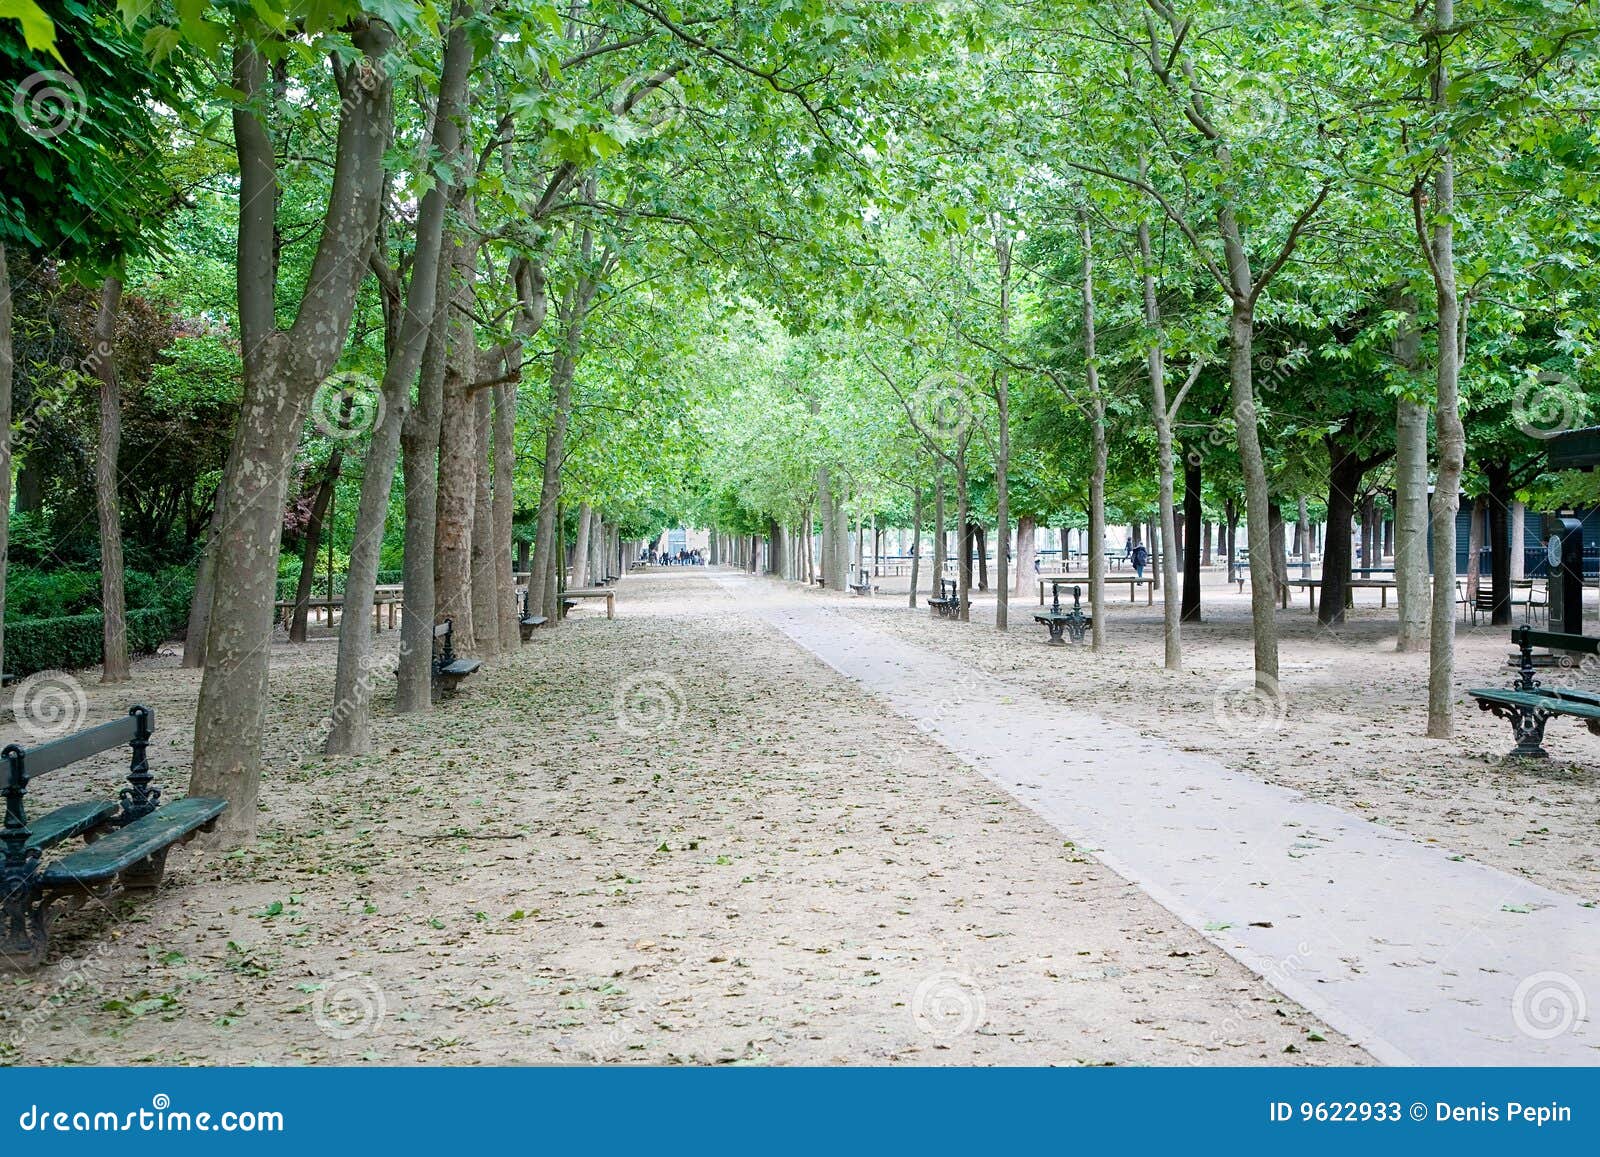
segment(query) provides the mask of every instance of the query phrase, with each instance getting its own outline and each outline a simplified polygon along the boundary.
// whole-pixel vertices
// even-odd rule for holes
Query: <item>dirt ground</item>
[[[97,903],[59,919],[50,963],[33,975],[0,977],[0,1059],[21,1064],[489,1063],[1364,1064],[1368,1058],[886,709],[749,615],[702,573],[632,575],[620,587],[616,622],[589,608],[482,671],[434,713],[398,717],[380,702],[373,755],[336,761],[317,755],[317,721],[331,703],[334,641],[274,646],[260,841],[222,855],[195,844],[173,853],[166,887],[154,898]],[[1296,664],[1286,725],[1238,754],[1261,774],[1299,776],[1389,822],[1438,825],[1453,839],[1472,822],[1524,837],[1508,854],[1528,870],[1593,883],[1594,774],[1556,764],[1516,791],[1487,758],[1505,737],[1472,721],[1454,746],[1407,739],[1409,682],[1396,689],[1390,759],[1365,765],[1363,685],[1343,679],[1332,640],[1285,647]],[[928,624],[924,613],[794,589],[793,598],[828,598],[873,621],[1109,709],[1161,692],[1171,711],[1148,721],[1197,743],[1217,743],[1182,720],[1209,711],[1211,681],[1246,661],[1237,636],[1192,650],[1196,674],[1173,681],[1149,664],[1145,609],[1117,614],[1116,650],[1100,658],[1039,648],[1028,629],[1004,637],[977,625]],[[133,686],[102,690],[81,672],[88,724],[144,701],[158,711],[152,766],[175,794],[184,787],[198,678],[166,654],[138,664]],[[118,761],[99,760],[93,773],[58,772],[29,795],[35,809],[115,789]],[[1356,643],[1354,669],[1404,666]],[[1313,753],[1289,772],[1274,764],[1300,747]],[[1586,830],[1588,859],[1560,845]],[[0,739],[30,742],[14,722]],[[1447,746],[1451,771],[1433,771]]]
[[[921,645],[959,657],[978,671],[1024,683],[1045,696],[1102,714],[1187,750],[1205,753],[1234,768],[1590,902],[1600,902],[1600,740],[1570,719],[1552,719],[1546,733],[1547,762],[1503,760],[1513,743],[1509,724],[1482,712],[1465,694],[1466,687],[1508,686],[1516,673],[1505,665],[1511,649],[1508,628],[1457,624],[1455,736],[1447,740],[1426,739],[1427,655],[1394,653],[1397,620],[1392,593],[1385,610],[1376,591],[1361,590],[1346,627],[1319,628],[1302,593],[1278,618],[1282,638],[1279,698],[1265,705],[1251,698],[1252,656],[1249,599],[1216,571],[1204,575],[1202,623],[1183,626],[1184,670],[1174,674],[1164,670],[1161,595],[1148,607],[1143,591],[1131,605],[1125,587],[1108,587],[1106,651],[1045,646],[1046,630],[1031,620],[1039,605],[1035,580],[1011,603],[1009,632],[996,633],[994,592],[976,593],[971,624],[947,622],[906,608],[907,577],[879,579],[883,590],[870,599],[819,594],[850,614]],[[1569,673],[1560,677],[1595,691],[1593,674]]]

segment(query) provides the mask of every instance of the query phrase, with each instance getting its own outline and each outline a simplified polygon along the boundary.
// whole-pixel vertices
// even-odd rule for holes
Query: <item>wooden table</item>
[[[607,619],[615,619],[615,591],[607,588],[569,588],[558,596],[561,600],[572,599],[588,599],[603,598],[606,603]]]
[[[387,584],[375,592],[373,602],[375,631],[382,633],[384,612],[387,608],[388,629],[396,629],[396,611],[403,603],[403,594],[398,585]],[[346,601],[342,598],[313,598],[306,601],[307,610],[314,609],[326,613],[318,618],[325,618],[327,625],[331,628],[334,622],[334,610],[343,610]],[[281,620],[287,629],[297,602],[291,600],[276,600],[275,609],[281,612]]]
[[[1104,584],[1127,584],[1130,589],[1130,603],[1135,602],[1136,589],[1141,584],[1147,586],[1147,605],[1153,605],[1153,593],[1154,581],[1153,577],[1139,577],[1131,575],[1108,575],[1103,578]],[[1055,576],[1038,579],[1039,593],[1039,605],[1045,605],[1044,590],[1046,584],[1056,587],[1075,584],[1087,587],[1090,581],[1087,576]],[[1052,591],[1052,602],[1056,598]]]
[[[1346,582],[1347,589],[1379,589],[1381,593],[1381,606],[1386,607],[1388,590],[1397,589],[1397,579],[1351,579]],[[1288,579],[1288,585],[1306,589],[1308,594],[1309,611],[1315,614],[1317,593],[1323,583],[1321,579]]]

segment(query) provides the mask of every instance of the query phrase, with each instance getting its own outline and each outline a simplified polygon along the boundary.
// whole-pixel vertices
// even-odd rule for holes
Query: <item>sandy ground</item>
[[[1281,696],[1266,708],[1252,698],[1249,598],[1214,571],[1203,582],[1204,623],[1183,627],[1184,670],[1170,674],[1164,669],[1161,601],[1129,603],[1127,589],[1109,586],[1106,651],[1044,646],[1045,629],[1031,620],[1039,602],[1035,582],[1011,603],[1011,631],[996,633],[994,593],[976,594],[971,624],[943,621],[906,607],[907,578],[884,578],[874,598],[805,592],[900,637],[960,658],[975,671],[1022,682],[1043,695],[1120,721],[1184,750],[1204,752],[1240,770],[1590,902],[1600,902],[1600,740],[1570,719],[1551,720],[1546,735],[1547,762],[1503,761],[1513,742],[1508,724],[1483,713],[1465,696],[1465,687],[1508,686],[1516,674],[1504,664],[1511,649],[1507,628],[1458,623],[1455,735],[1446,741],[1425,739],[1427,656],[1395,653],[1396,609],[1380,609],[1378,591],[1359,591],[1348,625],[1333,632],[1317,625],[1301,593],[1289,610],[1281,610]],[[1576,685],[1595,690],[1592,675],[1566,675]]]
[[[1362,1064],[1370,1060],[921,734],[749,615],[702,574],[634,575],[622,584],[615,623],[591,609],[485,669],[434,714],[396,717],[381,703],[373,755],[335,762],[315,754],[316,721],[331,700],[333,641],[274,647],[261,840],[249,850],[220,855],[194,845],[173,853],[167,885],[155,899],[118,899],[61,918],[50,963],[32,976],[0,978],[0,1056],[12,1063],[596,1063]],[[91,723],[145,701],[159,711],[153,762],[161,779],[181,792],[198,680],[168,655],[139,664],[133,688],[85,687]],[[989,661],[1058,682],[1061,664],[1104,668],[1111,703],[1159,680],[1101,659],[1030,652],[1023,637],[940,623],[943,645],[993,651]],[[36,806],[111,790],[121,771],[104,760],[93,775],[64,773],[38,784]],[[879,602],[852,610],[931,637],[925,617]],[[12,723],[0,738],[27,740]]]

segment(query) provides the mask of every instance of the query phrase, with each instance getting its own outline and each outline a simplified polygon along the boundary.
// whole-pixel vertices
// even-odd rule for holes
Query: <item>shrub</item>
[[[103,617],[97,613],[48,618],[26,619],[6,623],[4,639],[4,658],[7,671],[20,677],[42,670],[73,669],[98,665],[103,659]],[[130,611],[127,616],[129,654],[150,654],[169,637],[167,616],[159,607]]]

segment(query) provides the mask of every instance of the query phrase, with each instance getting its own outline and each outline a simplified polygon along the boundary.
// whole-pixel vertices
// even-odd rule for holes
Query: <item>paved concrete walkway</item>
[[[741,605],[873,693],[1226,951],[1388,1063],[1402,1064],[1600,1064],[1600,910],[1495,869],[1451,858],[1450,852],[1151,739],[1114,722],[1048,702],[1025,688],[973,674],[948,657],[911,645],[768,582],[722,573],[717,580],[739,594]]]

